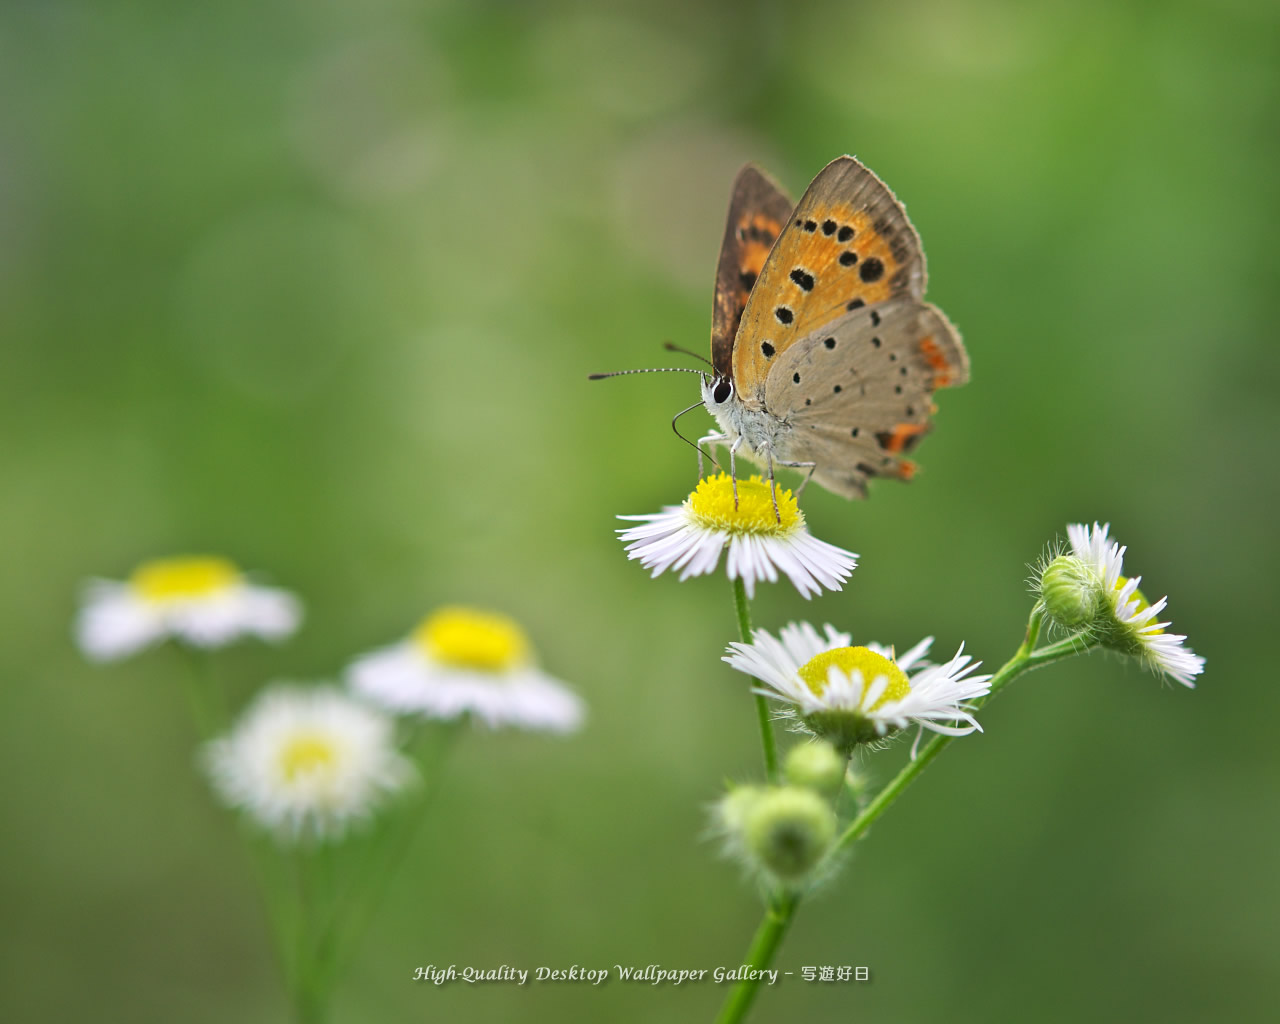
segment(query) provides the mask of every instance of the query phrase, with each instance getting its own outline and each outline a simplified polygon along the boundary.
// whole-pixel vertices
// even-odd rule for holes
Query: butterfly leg
[[[740,434],[730,446],[729,450],[730,454],[730,472],[734,496],[734,503],[735,511],[737,511],[739,506],[739,499],[736,475],[736,452],[743,442],[743,438]]]
[[[703,459],[704,453],[702,445],[709,444],[713,446],[717,444],[727,444],[729,439],[724,433],[713,432],[698,439],[695,446],[698,452],[698,481],[703,480]],[[713,465],[719,466],[713,455],[707,455]]]
[[[766,460],[770,490],[776,522],[781,523],[780,509],[778,505],[776,491],[776,483],[774,473],[774,462],[771,445],[766,442],[760,446],[760,453],[764,455]],[[787,463],[778,463],[783,466]]]
[[[798,499],[808,483],[812,478],[816,469],[817,463],[812,461],[805,462],[799,461],[787,461],[779,460],[778,465],[790,468],[807,468],[808,472],[793,494]]]

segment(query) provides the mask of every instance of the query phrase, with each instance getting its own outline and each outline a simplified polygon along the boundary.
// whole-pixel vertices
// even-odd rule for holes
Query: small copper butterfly
[[[703,377],[702,399],[721,429],[700,441],[729,447],[731,459],[740,451],[773,469],[773,464],[809,469],[809,476],[831,492],[850,498],[864,497],[869,477],[912,478],[916,465],[904,457],[930,428],[934,390],[967,382],[968,358],[958,333],[939,309],[923,301],[927,275],[920,240],[901,203],[878,177],[853,157],[843,156],[825,166],[795,206],[777,184],[755,165],[744,166],[735,180],[717,269],[711,344],[712,375]]]

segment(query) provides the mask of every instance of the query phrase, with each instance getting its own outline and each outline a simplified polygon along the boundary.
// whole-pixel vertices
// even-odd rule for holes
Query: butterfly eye
[[[727,379],[721,379],[715,386],[713,393],[713,399],[718,404],[722,404],[730,398],[732,394],[732,383]]]

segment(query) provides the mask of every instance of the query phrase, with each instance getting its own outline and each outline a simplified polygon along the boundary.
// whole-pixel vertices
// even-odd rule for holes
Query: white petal
[[[130,585],[96,580],[89,586],[76,623],[77,642],[87,657],[99,661],[108,661],[122,658],[148,646],[166,636],[165,623],[152,606],[136,597]]]

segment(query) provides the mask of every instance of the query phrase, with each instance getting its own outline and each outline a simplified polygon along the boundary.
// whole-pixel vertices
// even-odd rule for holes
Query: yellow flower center
[[[876,710],[889,701],[899,700],[909,695],[910,687],[907,676],[892,660],[861,646],[839,648],[821,653],[797,670],[801,678],[818,697],[822,696],[828,684],[828,669],[833,665],[846,674],[850,674],[857,669],[868,687],[877,676],[887,676],[888,684],[884,692],[868,710]]]
[[[803,525],[804,519],[791,492],[780,487],[776,489],[777,509],[776,515],[770,485],[757,475],[737,483],[738,501],[735,509],[733,481],[727,474],[721,473],[701,480],[685,505],[704,526],[739,534],[787,535]]]
[[[332,774],[338,759],[338,751],[330,738],[322,734],[310,733],[302,733],[287,741],[280,754],[280,767],[287,782],[295,782],[298,778],[321,772]]]
[[[427,657],[439,662],[455,666],[496,673],[508,671],[530,661],[530,646],[524,632],[516,622],[506,616],[459,607],[445,607],[428,616],[414,632],[413,640]]]
[[[210,596],[241,583],[242,575],[235,565],[225,559],[216,557],[181,557],[146,562],[132,573],[130,584],[145,600],[160,603]]]
[[[1137,605],[1133,613],[1134,614],[1144,611],[1150,607],[1150,603],[1140,589],[1135,588],[1130,599],[1136,601]],[[1148,627],[1140,630],[1141,633],[1153,635],[1163,633],[1163,629]],[[1124,577],[1118,577],[1115,586],[1117,594],[1129,581]]]

